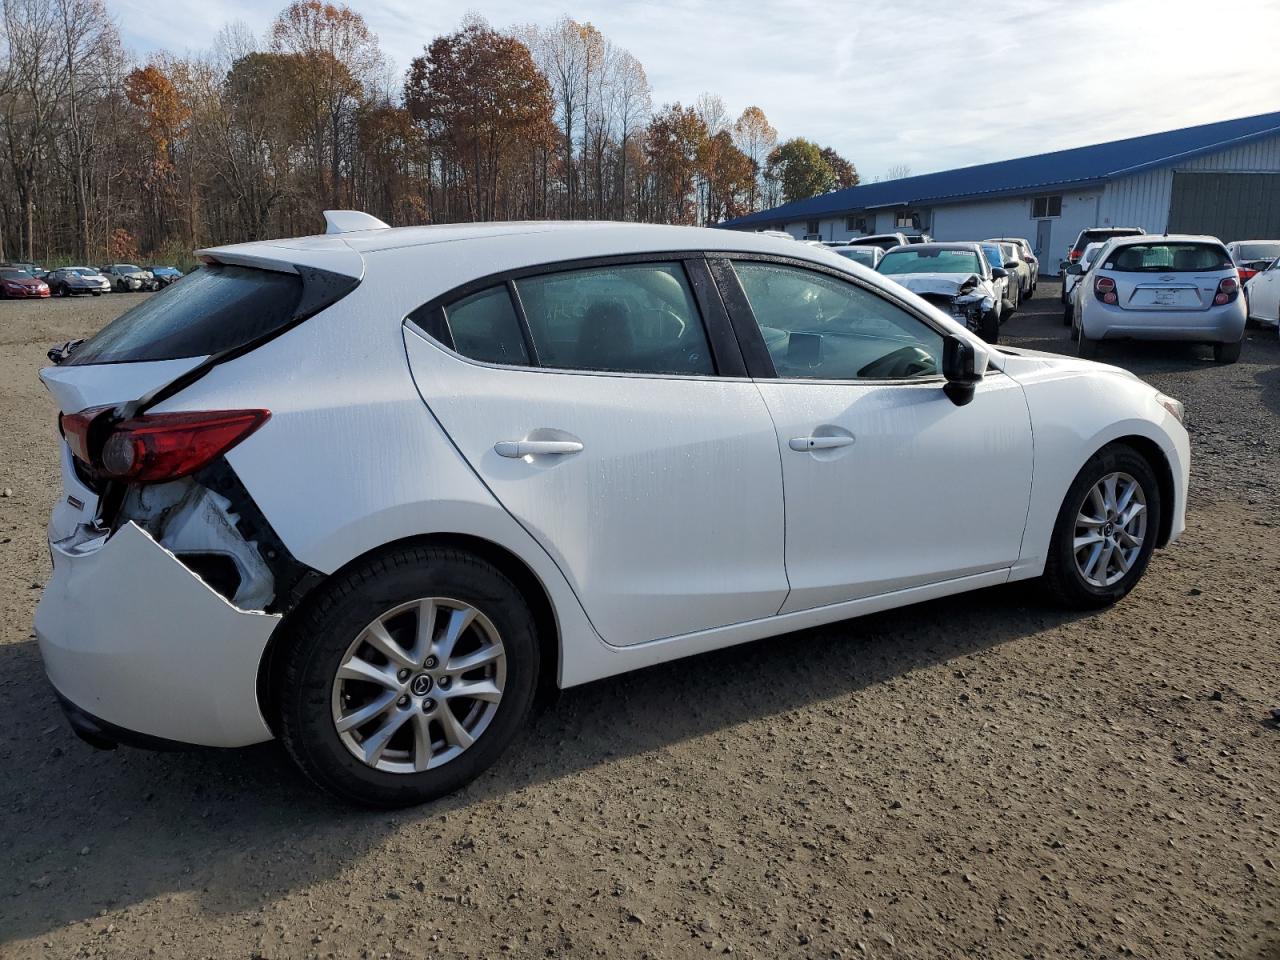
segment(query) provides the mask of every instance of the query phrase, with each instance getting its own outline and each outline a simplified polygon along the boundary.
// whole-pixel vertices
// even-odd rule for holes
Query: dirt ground
[[[0,489],[0,662],[0,957],[578,957],[1171,958],[1280,959],[1280,730],[1268,715],[1280,702],[1280,344],[1275,331],[1252,331],[1240,364],[1217,367],[1203,348],[1130,345],[1104,353],[1186,403],[1195,459],[1189,530],[1180,544],[1157,554],[1142,585],[1118,607],[1094,616],[1068,616],[1043,606],[1023,587],[997,589],[782,637],[570,690],[539,718],[499,764],[464,792],[437,804],[393,814],[352,811],[315,793],[274,744],[234,752],[96,752],[72,737],[45,682],[31,630],[32,609],[49,569],[43,526],[57,491],[53,404],[35,378],[48,345],[95,329],[141,295],[69,302],[0,303]],[[1054,284],[1048,282],[1004,331],[1013,344],[1068,351]]]

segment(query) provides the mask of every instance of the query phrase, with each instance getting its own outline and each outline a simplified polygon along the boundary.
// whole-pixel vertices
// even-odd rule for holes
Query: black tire
[[[997,344],[999,339],[1000,320],[998,315],[994,309],[982,315],[980,320],[979,333],[980,338],[990,344]]]
[[[314,593],[288,624],[272,670],[277,696],[277,732],[291,757],[314,783],[343,800],[360,805],[389,808],[423,803],[460,789],[493,763],[527,721],[534,700],[540,660],[533,618],[522,594],[502,572],[484,560],[460,550],[441,548],[401,548],[380,553],[334,576]],[[376,769],[356,758],[340,740],[330,708],[336,672],[350,644],[368,625],[392,608],[416,599],[439,596],[471,604],[488,618],[500,635],[506,658],[506,678],[496,712],[475,741],[455,758],[434,769],[413,773],[395,773]]]
[[[101,295],[101,291],[91,291],[92,295],[92,296],[97,297]]]
[[[1115,603],[1131,591],[1146,570],[1158,537],[1164,508],[1158,482],[1152,467],[1144,457],[1126,443],[1113,443],[1094,454],[1079,472],[1067,492],[1057,518],[1041,583],[1051,601],[1063,607],[1082,610],[1098,609]],[[1081,575],[1075,560],[1073,544],[1076,533],[1076,519],[1088,492],[1100,479],[1114,472],[1123,472],[1137,480],[1146,499],[1147,522],[1145,535],[1137,556],[1128,572],[1116,583],[1106,587],[1091,584]]]
[[[1064,307],[1062,323],[1067,326],[1072,326],[1074,319],[1072,305],[1068,304]]]
[[[1222,364],[1232,364],[1238,361],[1241,354],[1243,339],[1239,341],[1224,343],[1214,343],[1213,348],[1215,361]]]
[[[1100,341],[1089,338],[1085,335],[1082,328],[1076,326],[1077,348],[1077,352],[1079,357],[1087,359],[1097,358],[1100,348]]]

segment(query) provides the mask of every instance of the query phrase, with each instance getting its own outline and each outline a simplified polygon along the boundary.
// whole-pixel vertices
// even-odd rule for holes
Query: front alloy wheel
[[[1155,546],[1165,507],[1152,464],[1134,448],[1118,441],[1105,447],[1092,456],[1075,477],[1060,508],[1049,547],[1042,582],[1050,597],[1060,605],[1077,609],[1094,609],[1112,604],[1127,594],[1144,574]]]
[[[1132,568],[1140,553],[1147,533],[1146,497],[1137,480],[1124,472],[1113,472],[1099,479],[1090,489],[1077,513],[1073,546],[1077,570],[1086,583],[1099,588],[1110,587],[1122,579]]]
[[[406,773],[425,771],[454,760],[485,732],[498,710],[506,679],[506,656],[501,637],[492,622],[468,602],[434,596],[397,605],[371,623],[351,644],[339,666],[332,690],[331,713],[341,741],[356,759],[380,771]]]

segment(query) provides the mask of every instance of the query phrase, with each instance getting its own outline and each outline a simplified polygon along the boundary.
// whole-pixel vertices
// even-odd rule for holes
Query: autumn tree
[[[347,139],[354,131],[354,118],[365,87],[383,63],[377,38],[367,26],[362,16],[346,6],[314,0],[296,0],[277,17],[269,31],[274,52],[293,54],[300,59],[305,77],[303,101],[313,113],[315,125],[315,165],[318,173],[327,153],[329,190],[334,206],[341,206],[341,177]]]
[[[793,138],[775,148],[768,157],[766,168],[766,176],[778,184],[783,202],[789,202],[810,197],[831,191],[836,186],[836,176],[819,147],[811,141],[801,138]]]
[[[763,174],[766,160],[777,145],[777,131],[769,122],[763,110],[755,105],[746,108],[734,124],[733,135],[735,144],[751,163],[754,171],[753,180],[748,200],[749,212],[758,209],[760,179]]]
[[[648,164],[648,214],[650,219],[665,223],[688,224],[696,223],[695,179],[699,172],[699,163],[704,154],[707,137],[706,127],[694,108],[675,103],[666,106],[652,117],[647,130],[645,151]]]
[[[523,181],[527,200],[531,171],[527,162],[529,151],[549,144],[554,133],[551,91],[546,79],[534,66],[530,52],[520,41],[473,22],[455,33],[437,38],[411,64],[405,87],[405,101],[411,117],[422,124],[440,162],[440,183],[450,215],[461,213],[466,219],[487,220],[499,215],[516,216],[521,212],[515,198]],[[452,208],[448,195],[451,190],[465,201],[461,209]]]
[[[721,129],[719,133],[707,138],[701,149],[700,162],[705,191],[701,221],[706,224],[714,223],[750,212],[750,200],[755,184],[755,168],[751,161],[734,143],[728,129]]]
[[[835,180],[835,189],[842,189],[858,185],[860,178],[853,163],[845,158],[831,147],[822,147],[820,151],[822,158],[830,168]]]

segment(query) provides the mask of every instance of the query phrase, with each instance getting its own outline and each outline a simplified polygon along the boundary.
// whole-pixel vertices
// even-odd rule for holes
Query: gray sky
[[[564,13],[592,23],[644,63],[657,105],[677,99],[689,104],[701,91],[719,93],[733,116],[752,103],[761,106],[783,139],[800,134],[841,151],[868,181],[898,163],[917,174],[1280,109],[1279,2],[1250,4],[1246,12],[1197,0],[1017,0],[1002,4],[960,4],[950,0],[845,0],[841,2],[704,0],[603,2],[588,0],[477,0],[469,6],[499,28],[526,22],[550,23]],[[261,35],[285,0],[142,0],[107,0],[129,44],[141,57],[161,46],[180,54],[207,46],[224,23],[239,19]],[[425,0],[349,0],[375,30],[397,76],[432,37],[455,28],[468,7]]]

